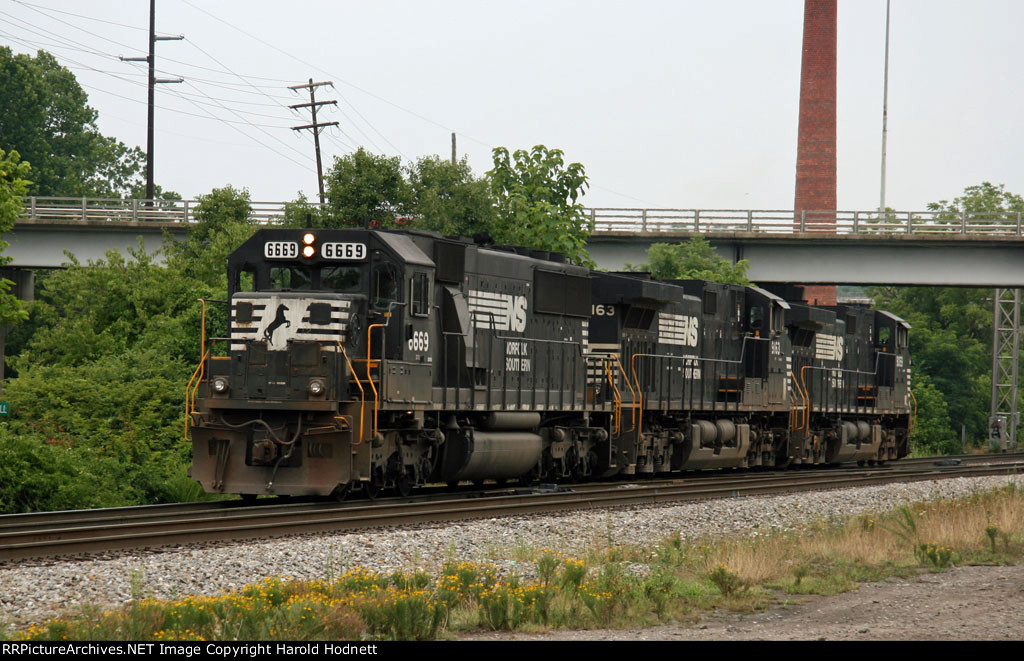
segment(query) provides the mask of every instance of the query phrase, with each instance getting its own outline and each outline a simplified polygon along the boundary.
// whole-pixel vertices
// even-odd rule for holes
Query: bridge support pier
[[[1019,423],[1018,400],[1018,372],[1020,337],[1020,313],[1021,289],[994,289],[992,385],[989,425],[989,443],[1004,451],[1017,448],[1017,428]]]

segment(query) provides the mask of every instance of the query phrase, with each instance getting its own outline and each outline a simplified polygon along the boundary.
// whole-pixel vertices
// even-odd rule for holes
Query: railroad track
[[[458,493],[426,493],[412,497],[341,503],[303,500],[269,501],[265,504],[244,505],[239,500],[0,516],[0,562],[27,559],[231,541],[392,526],[610,507],[665,504],[674,502],[863,486],[896,482],[1006,474],[1024,471],[1024,455],[977,455],[945,459],[949,464],[959,460],[960,465],[937,466],[934,458],[903,461],[882,467],[850,468],[764,473],[701,473],[673,479],[651,479],[626,483],[598,483],[554,487],[506,488]]]

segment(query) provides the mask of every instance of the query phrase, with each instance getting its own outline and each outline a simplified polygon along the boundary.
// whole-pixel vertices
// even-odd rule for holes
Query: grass
[[[120,609],[101,612],[93,608],[14,632],[0,626],[0,640],[288,640],[347,639],[419,640],[452,637],[461,632],[484,629],[534,631],[556,628],[633,627],[665,622],[693,622],[710,611],[748,612],[790,602],[794,595],[832,595],[855,588],[858,583],[910,576],[964,564],[1014,564],[1024,559],[1024,491],[1012,485],[961,500],[913,504],[890,512],[813,523],[798,531],[778,532],[751,537],[731,536],[688,539],[676,534],[649,545],[613,545],[609,539],[589,546],[579,557],[518,544],[503,555],[532,570],[530,579],[500,574],[493,564],[460,562],[451,553],[438,573],[419,571],[380,573],[357,568],[341,573],[332,568],[323,581],[304,581],[269,578],[233,594],[159,601],[144,597],[142,576],[132,576],[132,602]],[[487,556],[501,556],[495,548]]]

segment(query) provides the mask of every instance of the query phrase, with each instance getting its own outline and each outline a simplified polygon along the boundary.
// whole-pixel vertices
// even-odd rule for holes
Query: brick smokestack
[[[834,233],[836,203],[836,100],[837,42],[837,0],[805,0],[795,198],[796,221],[805,231]],[[810,304],[831,305],[836,304],[836,288],[832,286],[805,286],[804,298]]]

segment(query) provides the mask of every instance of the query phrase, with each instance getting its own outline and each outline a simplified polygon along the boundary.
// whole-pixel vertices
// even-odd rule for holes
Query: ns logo
[[[516,332],[521,332],[525,331],[527,303],[526,297],[522,296],[510,296],[508,313],[509,323],[509,330]]]

